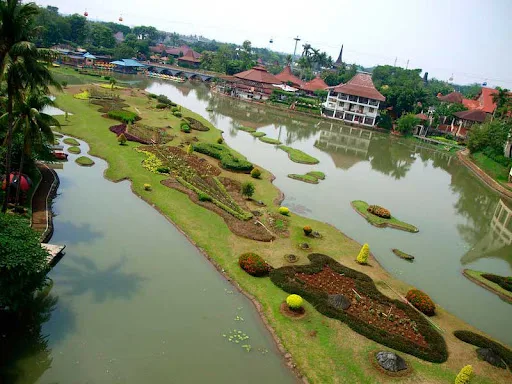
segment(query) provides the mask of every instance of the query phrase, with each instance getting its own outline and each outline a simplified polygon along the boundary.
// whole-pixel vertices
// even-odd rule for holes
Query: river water
[[[362,243],[367,242],[380,263],[394,276],[425,291],[440,305],[472,325],[505,343],[512,345],[512,333],[510,329],[512,306],[465,278],[461,273],[464,267],[508,276],[512,274],[512,203],[501,198],[482,183],[454,157],[417,145],[410,141],[377,133],[301,116],[293,115],[270,108],[211,94],[206,85],[186,83],[179,84],[152,79],[141,83],[149,92],[166,95],[175,102],[203,116],[224,132],[224,137],[228,145],[247,156],[249,160],[269,170],[276,176],[275,185],[284,192],[286,198],[283,204],[300,214],[332,224],[349,236]],[[386,207],[397,217],[418,227],[421,231],[416,234],[390,229],[377,228],[370,225],[350,207],[352,200],[363,200]],[[262,142],[245,132],[236,130],[240,126],[249,126],[266,133],[268,137],[277,138],[287,145],[300,149],[319,159],[320,163],[312,166],[294,163],[289,160],[286,153],[273,146]],[[316,186],[287,178],[288,173],[304,173],[311,170],[323,171],[328,178]],[[393,247],[416,256],[413,263],[406,262],[391,253]]]
[[[241,383],[294,383],[297,379],[286,367],[269,333],[263,325],[252,303],[230,285],[184,236],[160,214],[131,192],[129,182],[113,183],[102,177],[107,165],[102,159],[93,158],[96,164],[89,168],[79,166],[73,161],[78,155],[69,154],[69,161],[58,171],[60,187],[53,206],[55,231],[51,243],[66,244],[66,254],[48,276],[55,282],[50,294],[58,300],[49,316],[35,342],[29,343],[13,368],[18,374],[17,383]],[[250,338],[236,344],[223,337],[236,330]],[[81,141],[82,154],[87,152],[88,145]],[[241,345],[251,345],[248,352]]]

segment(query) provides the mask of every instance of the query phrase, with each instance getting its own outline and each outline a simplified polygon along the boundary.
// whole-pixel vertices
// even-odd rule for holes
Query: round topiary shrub
[[[182,113],[179,111],[175,111],[174,113],[173,111],[173,115],[176,117],[182,118],[180,117],[182,117]]]
[[[369,251],[369,246],[366,242],[362,247],[356,259],[356,261],[360,264],[366,265],[367,264],[370,250]]]
[[[270,267],[261,256],[251,252],[242,254],[239,258],[239,264],[242,269],[249,274],[256,277],[260,277],[268,275],[269,271],[270,271]]]
[[[251,176],[252,177],[257,179],[260,178],[261,174],[261,172],[258,168],[254,168],[251,172],[250,174]]]
[[[145,191],[151,191],[152,188],[150,184],[146,183],[143,185]]]
[[[155,170],[159,173],[169,173],[170,171],[171,170],[167,167],[161,166],[163,167],[159,167]]]
[[[181,126],[181,131],[185,133],[190,133],[190,126],[186,124],[185,124]]]
[[[455,380],[455,384],[466,384],[470,383],[471,377],[473,373],[472,366],[470,365],[465,365],[467,366],[463,367],[457,376]]]
[[[416,289],[412,289],[407,292],[406,299],[415,307],[423,313],[429,316],[433,316],[435,313],[435,305],[431,298],[425,293],[421,291]]]
[[[368,212],[375,215],[386,219],[390,219],[391,217],[390,211],[384,208],[377,205],[370,205],[367,209]]]
[[[312,232],[312,228],[309,226],[304,226],[303,229],[304,233],[306,236],[310,236]]]
[[[288,216],[290,213],[289,208],[285,207],[280,207],[278,210],[278,211],[280,214]]]
[[[290,309],[296,311],[301,309],[303,304],[303,298],[300,296],[296,294],[291,294],[286,298],[286,302],[287,304]]]
[[[217,139],[217,143],[220,144],[222,144],[224,140],[222,139],[224,138],[220,137]]]

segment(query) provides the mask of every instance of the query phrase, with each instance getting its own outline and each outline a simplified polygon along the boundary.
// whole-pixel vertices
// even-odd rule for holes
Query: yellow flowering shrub
[[[303,298],[300,296],[296,294],[291,294],[286,298],[286,302],[289,308],[293,310],[294,309],[298,309],[302,307],[303,303]]]
[[[360,264],[367,264],[369,255],[369,246],[366,242],[361,249],[357,257],[356,261]]]
[[[150,184],[146,183],[143,185],[145,191],[151,191],[152,188]]]
[[[463,367],[457,376],[455,380],[455,384],[468,384],[470,381],[471,377],[473,373],[472,366],[470,365],[465,365],[467,366]]]
[[[283,215],[289,215],[290,211],[289,212],[289,208],[285,207],[280,207],[278,210],[279,213]]]
[[[142,162],[142,166],[146,169],[154,173],[159,173],[158,169],[163,167],[163,163],[162,162],[157,156],[150,152],[137,149],[136,148],[137,152],[143,153],[148,157]]]
[[[90,96],[89,92],[86,90],[82,92],[74,95],[73,97],[80,100],[88,100]]]

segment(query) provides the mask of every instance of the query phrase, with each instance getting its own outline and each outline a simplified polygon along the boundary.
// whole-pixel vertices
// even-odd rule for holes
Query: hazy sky
[[[487,82],[489,86],[499,85],[512,89],[512,0],[334,0],[312,1],[299,0],[291,1],[252,0],[246,1],[212,0],[176,1],[154,0],[89,0],[85,1],[67,0],[42,0],[36,4],[58,6],[61,13],[84,13],[86,3],[90,20],[117,21],[121,14],[126,25],[151,25],[160,30],[173,31],[183,34],[197,34],[220,41],[241,43],[248,38],[256,47],[267,47],[281,52],[292,53],[295,45],[293,38],[298,35],[301,39],[296,52],[301,52],[301,44],[308,42],[314,47],[327,51],[335,61],[342,43],[344,45],[343,61],[368,66],[380,64],[393,64],[397,57],[397,65],[405,67],[409,59],[409,68],[421,68],[431,76],[448,81],[453,72],[454,83]]]

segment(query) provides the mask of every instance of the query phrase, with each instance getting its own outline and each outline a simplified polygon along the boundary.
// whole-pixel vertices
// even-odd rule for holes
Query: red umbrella
[[[20,185],[20,190],[25,192],[29,190],[32,184],[32,182],[28,176],[22,174],[21,177],[20,177],[18,172],[14,172],[10,174],[10,184],[13,188],[17,188],[18,183],[22,183]],[[4,180],[2,184],[2,190],[5,190],[6,186],[6,180]]]

